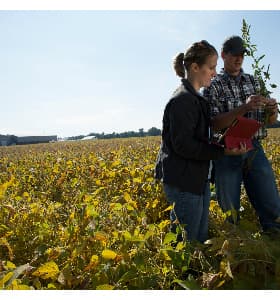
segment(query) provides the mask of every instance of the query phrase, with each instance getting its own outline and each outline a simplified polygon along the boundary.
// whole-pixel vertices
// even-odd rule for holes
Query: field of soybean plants
[[[175,243],[176,235],[169,232],[169,212],[171,207],[167,205],[160,183],[153,179],[154,165],[160,143],[160,137],[137,138],[50,143],[46,144],[0,147],[0,289],[54,289],[58,290],[73,289],[143,289],[280,289],[280,234],[276,232],[268,234],[262,232],[253,209],[248,202],[244,191],[242,195],[241,223],[237,226],[225,222],[226,214],[223,214],[214,198],[215,192],[212,185],[212,198],[210,208],[209,240],[203,244],[184,242]],[[280,184],[280,129],[270,129],[268,137],[263,144],[275,172],[278,188]]]

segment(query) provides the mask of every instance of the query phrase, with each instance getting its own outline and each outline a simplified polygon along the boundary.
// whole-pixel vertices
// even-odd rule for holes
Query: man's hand
[[[272,99],[267,99],[266,108],[268,111],[270,116],[278,113],[278,107],[276,99],[270,98]]]
[[[265,108],[264,107],[268,102],[271,99],[266,99],[265,97],[257,95],[252,95],[248,97],[246,101],[246,106],[247,112],[250,111],[254,111],[261,108]]]
[[[268,117],[266,122],[271,125],[277,122],[278,112],[278,107],[276,99],[270,98],[272,99],[267,99],[266,109],[268,114]]]

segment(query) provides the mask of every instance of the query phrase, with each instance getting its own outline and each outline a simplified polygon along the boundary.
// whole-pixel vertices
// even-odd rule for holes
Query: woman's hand
[[[252,149],[247,149],[246,144],[244,143],[240,143],[240,147],[238,148],[228,149],[230,148],[225,148],[224,151],[225,155],[229,155],[234,156],[241,155],[246,153],[250,150]]]

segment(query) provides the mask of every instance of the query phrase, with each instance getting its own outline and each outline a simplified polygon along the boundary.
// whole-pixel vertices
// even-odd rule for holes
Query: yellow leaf
[[[157,199],[155,199],[152,204],[152,208],[156,208],[156,207],[159,202],[159,200]]]
[[[115,167],[121,164],[121,161],[119,160],[117,160],[113,162],[111,166],[111,167]]]
[[[118,239],[119,235],[119,232],[118,231],[114,231],[111,233],[114,238],[117,239]]]
[[[83,196],[84,202],[91,202],[91,201],[93,197],[94,196],[90,195],[87,194]]]
[[[39,277],[45,279],[51,278],[52,279],[56,279],[56,278],[59,273],[59,269],[57,265],[54,261],[50,261],[41,266],[35,271],[31,274],[34,276]]]
[[[134,210],[134,207],[129,204],[126,205],[127,210],[132,211]]]
[[[133,248],[135,249],[131,249],[129,252],[129,254],[130,258],[134,257],[137,253],[137,249]]]
[[[10,272],[0,280],[0,290],[2,285],[5,285],[5,288],[10,289],[17,289],[18,283],[19,283],[20,285],[21,281],[16,279],[30,267],[30,265],[29,264],[25,264],[18,267],[11,272]],[[1,280],[3,280],[2,284],[1,281]],[[7,280],[8,278],[8,282]],[[3,287],[4,289],[4,286]]]
[[[96,232],[94,236],[94,239],[102,242],[103,245],[106,245],[108,239],[105,233],[98,231],[100,232]]]
[[[58,288],[54,285],[56,284],[50,283],[49,283],[47,287],[49,291],[50,290],[54,290]]]
[[[72,252],[71,255],[72,258],[76,258],[78,254],[76,247]]]
[[[103,250],[102,253],[102,257],[105,259],[109,260],[113,260],[115,259],[117,255],[114,251],[107,249],[105,250]]]
[[[28,198],[29,196],[28,192],[25,192],[21,195],[24,197]]]
[[[231,278],[233,278],[233,275],[231,271],[230,263],[227,259],[227,261],[221,261],[220,264],[220,271],[224,274],[228,275]]]
[[[5,246],[7,247],[9,254],[10,261],[11,260],[13,260],[13,252],[11,247],[9,243],[6,238],[2,237],[1,239],[0,237],[0,245]]]
[[[142,183],[142,179],[138,177],[134,178],[133,177],[133,182],[136,183]]]
[[[214,211],[217,206],[217,205],[216,201],[211,200],[210,202],[209,209],[210,211]]]
[[[92,256],[89,263],[85,268],[84,270],[87,271],[93,269],[98,265],[99,261],[99,257],[96,255],[92,255]]]
[[[66,162],[67,166],[72,166],[73,164],[74,163],[70,160],[69,160]]]
[[[0,289],[3,289],[6,282],[13,276],[13,272],[10,272],[8,273],[3,277],[0,279]]]
[[[132,201],[131,196],[126,192],[124,192],[124,197],[125,201],[129,202]]]
[[[13,175],[9,181],[4,183],[5,184],[0,185],[0,197],[4,196],[4,194],[5,194],[8,187],[12,185],[14,181],[14,178]]]
[[[18,290],[33,290],[35,289],[27,285],[21,284],[16,284],[16,288],[12,283],[12,288]]]
[[[96,265],[98,263],[99,259],[100,258],[96,255],[92,255],[91,260],[90,258],[90,263]]]
[[[170,220],[164,220],[158,225],[161,230],[163,230],[166,226],[170,225]]]
[[[130,232],[126,231],[123,233],[123,235],[126,241],[127,240],[131,240],[132,236],[131,236]]]
[[[173,209],[173,205],[171,205],[167,207],[163,212],[169,211]]]
[[[150,164],[145,166],[144,167],[144,171],[151,170],[155,169],[154,168],[154,164]]]
[[[4,267],[6,270],[13,269],[17,268],[16,267],[16,265],[9,261],[7,261]]]
[[[163,259],[166,261],[171,261],[172,260],[168,254],[167,251],[163,250],[161,252],[162,256],[163,254]]]
[[[111,172],[108,172],[109,177],[114,178],[115,176],[115,172],[113,171],[109,171]]]
[[[106,167],[106,163],[103,161],[99,161],[99,165],[102,169],[105,165]]]
[[[128,204],[126,208],[129,210],[132,210],[137,209],[137,204],[136,202],[132,200],[131,196],[126,192],[124,192],[124,198],[125,200]]]
[[[96,290],[113,290],[114,288],[114,286],[108,284],[104,284],[102,285],[98,285],[96,288]]]
[[[216,287],[217,288],[221,287],[225,282],[225,280],[223,280],[219,282]]]
[[[95,209],[94,205],[89,204],[86,208],[86,214],[85,214],[87,218],[90,217],[97,217],[99,215],[97,211]]]
[[[176,245],[176,250],[179,251],[183,250],[185,248],[185,244],[182,242],[178,242],[177,247]]]
[[[110,210],[117,211],[121,210],[123,206],[121,205],[123,204],[117,203],[110,203]]]

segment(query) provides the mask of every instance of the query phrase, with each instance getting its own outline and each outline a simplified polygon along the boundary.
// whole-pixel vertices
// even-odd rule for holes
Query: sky
[[[279,86],[272,95],[280,102],[280,75],[279,44],[280,10],[186,10],[175,9],[137,10],[86,10],[82,9],[42,10],[28,10],[14,7],[10,10],[5,8],[0,10],[0,102],[1,106],[0,134],[29,135],[56,135],[61,138],[78,135],[86,135],[92,132],[101,133],[123,132],[132,130],[137,132],[141,127],[146,131],[153,126],[161,129],[163,110],[172,93],[181,82],[172,69],[172,59],[178,52],[184,52],[193,42],[206,39],[220,51],[223,40],[228,36],[235,34],[240,35],[243,17],[251,27],[251,39],[257,46],[259,56],[265,54],[263,65],[270,65],[271,81]],[[244,71],[251,72],[251,59],[245,58]],[[219,56],[217,71],[222,67],[222,60]]]

